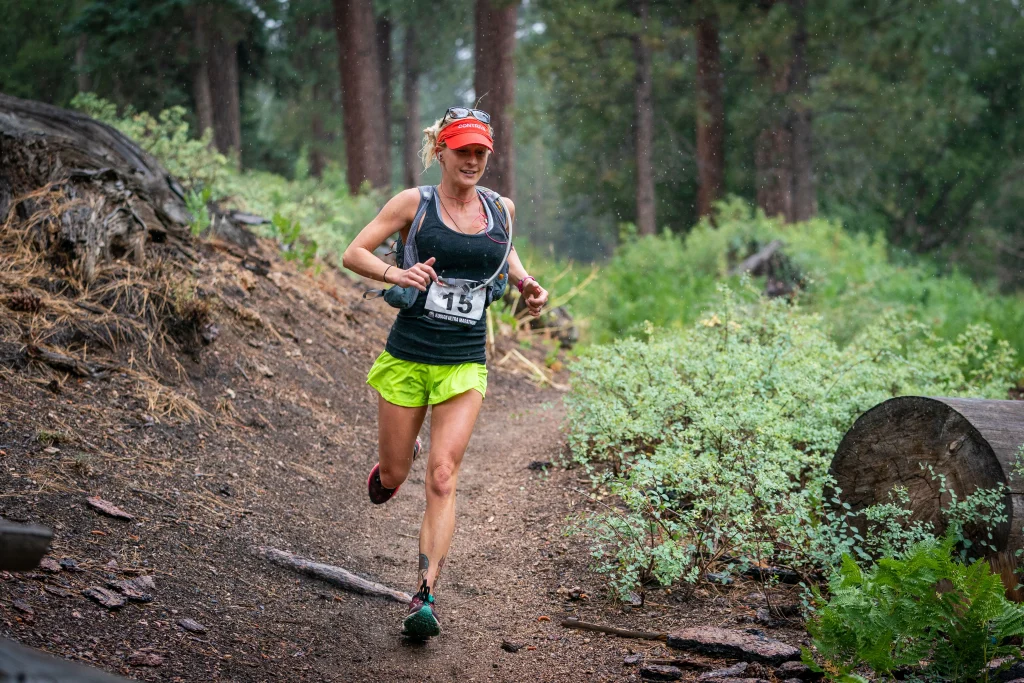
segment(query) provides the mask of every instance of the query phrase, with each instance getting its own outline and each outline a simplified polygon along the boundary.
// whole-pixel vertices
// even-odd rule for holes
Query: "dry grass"
[[[202,330],[210,321],[210,306],[199,294],[193,270],[158,254],[142,267],[119,260],[98,265],[92,284],[85,284],[67,246],[56,243],[56,228],[68,212],[81,208],[83,201],[70,198],[58,184],[51,184],[16,199],[0,224],[0,305],[5,309],[0,322],[0,376],[13,380],[37,381],[39,376],[60,382],[63,368],[48,367],[46,358],[24,359],[24,349],[39,348],[79,361],[86,370],[100,366],[130,376],[154,417],[173,417],[188,420],[206,420],[210,416],[192,400],[167,385],[188,382],[177,356],[180,351],[193,352],[200,346]]]

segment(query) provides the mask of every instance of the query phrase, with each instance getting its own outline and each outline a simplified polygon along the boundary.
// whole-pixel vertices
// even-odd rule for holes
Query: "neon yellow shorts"
[[[456,365],[433,365],[397,359],[384,350],[376,360],[368,373],[367,381],[387,402],[404,407],[416,407],[439,404],[474,388],[484,397],[487,386],[487,367],[479,363],[467,363]]]

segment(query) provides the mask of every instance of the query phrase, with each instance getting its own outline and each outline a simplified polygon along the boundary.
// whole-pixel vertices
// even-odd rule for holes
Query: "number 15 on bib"
[[[432,284],[428,289],[425,307],[425,315],[432,318],[460,325],[472,327],[480,320],[485,308],[485,292],[484,288],[474,290],[470,287],[476,283],[470,281],[453,279],[447,280],[445,285]]]

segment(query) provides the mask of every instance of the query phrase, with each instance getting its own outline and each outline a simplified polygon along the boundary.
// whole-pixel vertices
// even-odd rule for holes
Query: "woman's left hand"
[[[549,294],[536,280],[530,279],[523,287],[522,294],[530,315],[536,317],[540,315],[543,307],[547,303]]]

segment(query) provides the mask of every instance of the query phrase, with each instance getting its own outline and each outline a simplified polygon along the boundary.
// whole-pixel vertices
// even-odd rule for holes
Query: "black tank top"
[[[391,329],[386,346],[387,352],[399,359],[435,365],[453,365],[465,363],[486,363],[486,315],[471,328],[423,316],[427,293],[420,292],[414,305],[400,311]],[[449,228],[441,219],[437,193],[435,192],[426,211],[424,219],[415,236],[420,262],[436,257],[433,267],[439,277],[482,281],[491,276],[500,265],[505,252],[506,232],[499,227],[485,204],[484,209],[487,214],[488,228],[486,233],[467,235]]]

